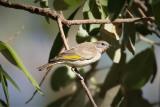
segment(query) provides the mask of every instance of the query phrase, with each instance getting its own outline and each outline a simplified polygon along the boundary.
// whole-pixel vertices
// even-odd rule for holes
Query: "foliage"
[[[96,87],[93,91],[95,98],[99,105],[103,105],[104,100],[110,98],[108,97],[106,98],[107,93],[111,90],[118,85],[120,86],[117,93],[111,101],[110,106],[117,107],[151,107],[151,104],[147,100],[143,98],[142,94],[143,90],[142,89],[149,81],[153,82],[157,71],[156,59],[154,54],[154,50],[155,42],[149,39],[148,35],[153,34],[150,36],[160,37],[159,33],[160,23],[160,15],[158,11],[157,11],[160,7],[160,0],[95,0],[55,0],[51,1],[45,0],[35,0],[35,3],[39,3],[41,8],[52,8],[49,4],[52,4],[53,8],[57,10],[70,11],[71,13],[68,18],[69,20],[73,20],[77,14],[82,15],[83,19],[110,19],[112,22],[119,18],[124,19],[129,18],[140,17],[154,17],[155,21],[146,20],[142,20],[135,22],[125,23],[93,24],[84,24],[79,26],[76,37],[76,42],[81,43],[87,41],[91,41],[104,40],[110,43],[113,46],[106,52],[113,62],[102,84],[93,84],[89,81],[89,86],[93,86]],[[16,53],[9,45],[3,42],[0,42],[0,51],[3,56],[11,63],[21,69],[26,76],[31,82],[34,87],[38,90],[40,89],[36,82],[29,73]],[[67,73],[68,69],[65,67],[58,67],[52,75],[51,80],[51,86],[54,91],[60,91],[61,88],[64,88],[70,85],[74,82],[77,82],[75,78],[73,78]],[[73,85],[77,86],[76,91],[72,91],[72,94],[64,96],[60,98],[48,105],[48,107],[74,107],[73,101],[80,96],[79,91],[80,93],[79,83]],[[6,100],[6,104],[2,99],[0,104],[5,105],[9,105],[9,95],[7,81],[11,82],[15,88],[20,89],[16,83],[7,73],[0,65],[0,81],[2,85],[4,92]],[[60,32],[58,32],[52,46],[49,57],[49,60],[53,58],[58,55],[63,47],[63,42],[60,36]],[[136,44],[141,42],[146,42],[150,45],[145,49],[141,50],[141,52],[136,52]],[[82,71],[85,71],[83,75],[86,77],[87,81],[91,79],[95,75],[87,76],[91,72],[88,70],[82,69]],[[84,101],[84,95],[78,98],[82,100],[84,106],[90,107],[90,102]],[[67,38],[71,27],[63,26],[64,32]],[[139,38],[142,36],[148,40],[153,42],[152,43]],[[49,22],[49,18],[45,17],[47,22]],[[129,57],[130,53],[133,56]],[[78,13],[83,12],[80,14]]]

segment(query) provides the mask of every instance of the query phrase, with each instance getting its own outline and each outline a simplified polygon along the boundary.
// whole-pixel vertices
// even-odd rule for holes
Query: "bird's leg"
[[[78,73],[78,69],[74,67],[71,67],[71,69],[75,74],[78,78],[79,77],[80,80],[84,80],[84,78]]]

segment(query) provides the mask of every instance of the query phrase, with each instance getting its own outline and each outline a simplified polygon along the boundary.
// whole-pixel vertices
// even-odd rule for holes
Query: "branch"
[[[80,82],[84,89],[86,93],[89,98],[89,99],[94,107],[98,107],[97,106],[91,94],[91,93],[87,87],[84,81],[84,79],[79,73],[78,69],[76,68],[71,69],[74,71],[77,77],[80,81]],[[61,37],[62,38],[66,49],[68,50],[69,49],[69,45],[67,43],[63,29],[62,24],[61,18],[60,16],[57,20],[59,29],[60,29]],[[62,17],[62,12],[61,15]]]
[[[68,20],[61,16],[62,15],[53,10],[51,10],[47,8],[43,8],[35,6],[23,4],[17,3],[13,3],[9,2],[6,0],[0,0],[0,5],[5,7],[17,9],[28,11],[28,12],[43,16],[45,16],[57,21],[57,18],[60,18],[62,23],[69,26],[70,25],[88,24],[97,24],[112,23],[130,23],[139,21],[143,20],[145,21],[152,20],[150,21],[156,20],[152,17],[146,17],[138,18],[140,17],[134,18],[130,18],[122,19],[124,18],[119,18],[111,22],[109,19],[92,19],[76,20]]]

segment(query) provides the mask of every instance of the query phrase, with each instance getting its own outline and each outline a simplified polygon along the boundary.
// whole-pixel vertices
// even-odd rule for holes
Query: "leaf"
[[[75,6],[76,6],[82,3],[84,1],[82,0],[64,0],[65,3],[69,5],[68,6],[72,7]]]
[[[150,102],[148,101],[147,100],[143,98],[142,93],[142,91],[140,90],[135,90],[127,92],[126,96],[124,98],[120,103],[121,104],[117,104],[120,105],[117,107],[124,107],[124,105],[127,107],[152,107],[152,104],[148,103]]]
[[[55,40],[54,40],[50,53],[49,57],[48,62],[50,62],[50,58],[51,59],[58,55],[63,46],[63,42],[61,37],[61,33],[59,31],[58,33]],[[78,7],[78,8],[74,10],[72,14],[69,16],[68,20],[69,20],[73,19],[76,14],[78,11],[80,7]],[[69,27],[65,26],[63,27],[65,35],[67,36],[69,35],[67,35],[69,31]]]
[[[120,89],[112,102],[111,107],[119,107],[119,103],[120,105],[124,99],[124,97],[121,91]]]
[[[77,31],[76,39],[77,43],[81,43],[85,41],[89,41],[90,39],[90,37],[88,33],[82,26],[81,24],[79,27],[78,33]]]
[[[84,1],[82,0],[55,0],[53,1],[53,5],[56,11],[57,10],[65,10],[70,8],[75,7],[79,5]]]
[[[9,105],[9,95],[7,83],[6,79],[2,72],[0,71],[1,80],[2,84],[2,86],[4,93],[7,104],[8,107]]]
[[[154,73],[157,68],[156,63],[155,57],[154,54],[153,49],[152,49],[149,48],[145,50],[138,54],[130,61],[129,62],[126,66],[124,70],[125,71],[123,76],[122,79],[122,84],[126,87],[130,89],[139,89],[146,84],[151,77]]]
[[[62,107],[62,104],[63,106],[66,101],[67,100],[72,96],[70,95],[66,95],[68,96],[64,96],[53,102],[46,106],[49,107]]]
[[[63,67],[58,67],[54,72],[51,77],[51,86],[54,91],[58,91],[62,88],[69,84],[73,79],[68,73],[68,68],[65,66],[61,66]]]
[[[110,48],[106,51],[108,55],[112,60],[114,63],[119,63],[120,60],[119,60],[121,56],[121,54],[119,53],[121,49],[120,50],[121,47],[119,41],[120,40],[117,40],[113,37],[109,35],[108,36],[108,31],[105,30],[103,25],[100,30],[100,35],[101,39],[107,41],[110,45],[111,43],[111,48]]]
[[[102,11],[100,3],[96,3],[99,1],[93,0],[88,0],[84,3],[83,10],[83,15],[84,19],[100,19],[105,18],[103,16],[103,12],[100,11]],[[96,28],[100,28],[100,25],[96,24],[84,24],[86,25],[82,25],[83,29],[87,31],[88,33],[92,31],[92,30]]]
[[[109,17],[112,21],[117,18],[124,7],[125,1],[126,0],[108,0],[107,8]]]
[[[64,10],[68,9],[68,6],[70,6],[63,1],[65,0],[54,0],[53,5],[54,9],[57,10]]]
[[[122,45],[123,43],[124,47],[128,47],[127,48],[134,56],[135,52],[135,49],[134,44],[135,46],[136,33],[135,28],[133,23],[125,23],[123,27],[123,32]]]
[[[0,42],[0,51],[5,58],[11,63],[13,64],[20,69],[22,70],[20,71],[24,71],[23,72],[28,79],[36,89],[40,92],[41,92],[40,89],[39,85],[38,84],[35,79],[34,79],[26,68],[17,54],[12,48],[10,45],[1,41]]]
[[[159,27],[160,25],[160,16],[159,11],[156,10],[160,10],[160,0],[151,0],[152,2],[151,1],[152,11],[158,25]]]
[[[0,107],[7,107],[7,105],[1,98],[0,101]]]
[[[98,7],[98,5],[96,1],[97,0],[89,0],[89,9],[91,10],[89,10],[92,14],[94,17],[94,18],[99,19],[101,19],[101,15],[100,11]]]
[[[115,53],[113,60],[115,63],[119,63],[121,58],[121,49],[120,48],[116,50]]]
[[[104,24],[104,28],[106,35],[108,35],[116,39],[117,40],[121,39],[120,38],[121,33],[119,32],[117,31],[119,31],[116,26],[117,25],[115,25],[111,23],[107,24]]]
[[[18,90],[20,90],[19,86],[18,86],[14,80],[9,76],[7,72],[6,73],[0,64],[0,72],[2,72],[6,79],[10,81],[13,86]]]
[[[113,63],[111,68],[105,79],[103,84],[102,85],[100,92],[100,96],[104,97],[105,94],[108,90],[117,85],[120,84],[121,79],[123,71],[123,69],[126,63],[126,54],[124,53],[122,53],[122,56],[119,63]]]

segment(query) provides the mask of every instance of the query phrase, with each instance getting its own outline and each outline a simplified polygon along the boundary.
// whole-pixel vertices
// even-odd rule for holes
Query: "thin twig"
[[[47,72],[46,70],[45,74],[39,84],[40,88],[42,85],[42,84],[47,76],[48,74],[51,69],[50,67],[48,70],[47,68]],[[31,100],[32,102],[32,100],[38,91],[39,90],[35,90],[32,95],[25,103],[26,104],[30,102]]]
[[[147,20],[148,27],[147,28],[152,32],[156,34],[156,36],[160,38],[160,32],[157,25],[156,26],[155,22],[151,22],[151,20]],[[148,17],[146,15],[141,8],[138,8],[138,10],[142,16],[143,17]]]
[[[60,18],[62,23],[68,26],[71,25],[89,24],[97,24],[112,23],[129,23],[143,20],[145,21],[152,20],[150,21],[156,20],[152,17],[144,17],[142,18],[138,17],[134,18],[130,18],[122,19],[124,18],[119,18],[111,22],[109,19],[92,19],[76,20],[68,20],[63,17],[61,17],[61,14],[60,14],[56,11],[46,8],[43,8],[35,6],[23,4],[17,3],[12,3],[8,1],[0,0],[0,5],[5,7],[17,9],[23,10],[36,14],[49,17],[50,18],[54,20],[57,20],[57,16],[58,17]]]
[[[80,81],[80,82],[84,89],[86,93],[89,98],[89,99],[94,107],[98,107],[97,106],[91,94],[91,93],[86,85],[84,81],[84,79],[79,73],[78,69],[77,68],[73,68],[75,69],[72,69],[75,73],[77,77]],[[66,49],[68,50],[69,48],[69,46],[66,40],[64,32],[62,26],[61,18],[59,16],[57,20],[58,22],[58,26],[60,30],[62,39],[63,39],[64,44]]]
[[[93,106],[94,107],[98,107],[95,102],[91,94],[91,93],[88,88],[84,81],[84,78],[77,72],[79,72],[77,68],[73,68],[75,69],[72,69],[75,73],[77,77],[80,81],[81,84],[85,90],[86,93]]]
[[[67,40],[64,33],[63,28],[63,26],[60,18],[59,16],[57,20],[59,27],[59,29],[61,33],[61,38],[63,39],[64,45],[67,51],[69,48],[69,44],[68,46]]]
[[[98,107],[97,106],[91,94],[84,81],[84,78],[77,72],[79,72],[77,68],[76,68],[72,71],[74,71],[78,79],[79,77],[81,84],[85,90],[86,93],[92,103],[94,107]],[[63,40],[64,44],[67,50],[68,48],[69,50],[69,47],[65,38],[65,35],[62,27],[62,23],[60,18],[57,19],[59,27],[61,34],[61,36]]]

